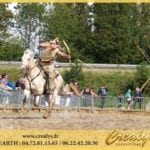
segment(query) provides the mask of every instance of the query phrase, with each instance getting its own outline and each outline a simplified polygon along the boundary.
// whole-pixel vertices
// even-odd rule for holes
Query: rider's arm
[[[39,46],[42,47],[49,47],[50,45],[50,43],[48,42],[42,42],[44,43],[40,43]]]
[[[57,54],[60,56],[61,56],[65,58],[70,59],[71,57],[71,56],[64,53],[62,51],[58,50]]]

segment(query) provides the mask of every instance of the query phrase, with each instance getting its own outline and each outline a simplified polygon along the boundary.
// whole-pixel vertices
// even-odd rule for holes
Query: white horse
[[[49,115],[51,111],[56,98],[59,92],[63,86],[63,79],[61,75],[59,74],[55,79],[56,87],[52,93],[53,94],[48,94],[46,93],[44,94],[45,90],[46,79],[44,77],[44,72],[42,68],[43,67],[38,66],[38,64],[36,64],[33,57],[33,53],[31,50],[27,49],[28,50],[25,50],[23,55],[22,58],[22,63],[20,68],[25,72],[25,79],[26,77],[25,84],[24,96],[25,95],[23,102],[23,107],[25,106],[28,98],[29,98],[30,94],[33,94],[34,98],[34,105],[37,106],[38,104],[38,100],[40,95],[44,95],[46,102],[47,101],[49,105],[48,109],[48,113],[46,117],[45,115],[44,118],[48,118]]]

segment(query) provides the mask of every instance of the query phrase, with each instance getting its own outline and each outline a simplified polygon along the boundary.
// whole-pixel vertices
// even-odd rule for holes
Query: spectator
[[[2,84],[6,86],[12,90],[15,90],[16,88],[14,84],[8,79],[8,75],[5,73],[3,73],[2,76]]]
[[[8,75],[4,73],[1,75],[1,85],[0,86],[1,88],[5,90],[13,90],[13,89],[15,86],[13,87],[13,84],[8,80]],[[12,87],[11,87],[11,84],[12,84]],[[12,87],[13,87],[13,88]]]
[[[1,84],[2,80],[2,75],[0,73],[0,88],[3,88],[2,83]]]
[[[94,92],[94,88],[91,87],[91,89],[88,85],[84,90],[81,91],[80,95],[86,94],[86,95],[99,96]]]
[[[131,109],[131,89],[127,89],[129,90],[125,93],[126,102],[127,102],[126,108],[128,109]]]
[[[142,101],[142,94],[139,87],[137,87],[134,94],[133,99],[133,107],[134,109],[136,107],[136,103],[139,103],[139,109],[141,109]]]
[[[73,80],[68,84],[66,84],[65,88],[67,96],[66,100],[65,107],[68,107],[70,104],[72,94],[73,95],[80,95],[80,93],[78,89],[78,85],[77,81]]]
[[[0,73],[0,83],[1,85],[2,76]]]
[[[122,107],[123,105],[123,99],[124,97],[122,93],[119,93],[117,97],[117,105],[118,107]]]
[[[8,91],[6,91],[11,89],[7,86],[3,84],[3,80],[1,79],[3,79],[1,73],[0,76],[0,99],[2,104],[9,104],[9,96],[13,95]]]
[[[92,106],[94,98],[93,100],[93,97],[96,96],[98,95],[94,93],[94,89],[89,87],[88,85],[86,88],[82,90],[80,94],[83,95],[83,106]]]
[[[101,100],[100,104],[100,108],[103,109],[105,101],[105,100],[107,93],[107,87],[104,85],[100,87],[98,91],[98,96],[100,96]]]
[[[18,82],[17,80],[15,84],[16,88],[24,90],[25,88],[25,79],[23,78],[19,78]]]
[[[92,95],[91,90],[89,86],[86,86],[86,88],[82,90],[80,94],[82,95],[86,94],[84,95]]]
[[[74,93],[73,94],[77,95],[81,95],[80,94],[78,87],[78,82],[74,80],[73,79],[69,85],[70,91]]]
[[[95,93],[95,92],[93,87],[91,87],[91,92],[93,97],[99,96]]]
[[[92,92],[89,86],[85,86],[87,87],[81,91],[80,95],[84,96],[82,97],[83,99],[83,106],[87,107],[85,106],[91,106],[92,104]]]

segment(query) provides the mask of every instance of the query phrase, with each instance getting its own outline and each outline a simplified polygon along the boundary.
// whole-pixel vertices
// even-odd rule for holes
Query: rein
[[[39,76],[42,71],[42,68],[40,68],[40,70],[38,74],[33,78],[30,80],[27,74],[25,76],[29,82],[30,90],[32,94],[33,92],[31,88],[31,83]]]

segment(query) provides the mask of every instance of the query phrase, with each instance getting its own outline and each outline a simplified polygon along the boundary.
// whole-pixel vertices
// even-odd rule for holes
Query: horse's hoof
[[[47,119],[49,117],[47,116],[43,116],[44,119]]]
[[[34,107],[39,107],[37,103],[36,105],[34,102]]]

